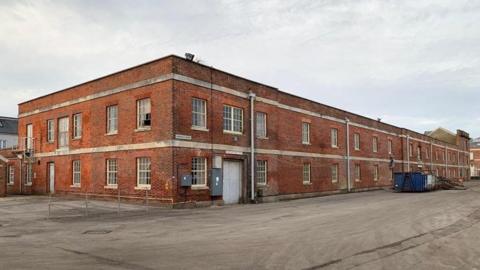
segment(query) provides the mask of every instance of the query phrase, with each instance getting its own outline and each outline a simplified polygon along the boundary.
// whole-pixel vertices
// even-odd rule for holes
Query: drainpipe
[[[407,172],[410,172],[410,137],[408,134],[406,140],[407,141],[406,145],[407,151]]]
[[[251,201],[254,202],[255,198],[255,180],[254,175],[255,165],[254,167],[255,161],[255,153],[254,155],[255,148],[255,144],[254,123],[255,125],[254,116],[254,103],[256,95],[252,92],[250,90],[249,94],[250,104],[250,125],[251,145],[251,175],[250,173],[251,181]]]
[[[447,147],[445,144],[445,176],[446,178],[448,174],[449,176],[448,171],[448,154]]]
[[[430,145],[430,170],[433,175],[433,143],[431,140]]]
[[[351,190],[351,182],[350,163],[350,151],[349,132],[349,119],[347,118],[345,118],[346,126],[346,153],[347,171],[347,189],[349,193]]]

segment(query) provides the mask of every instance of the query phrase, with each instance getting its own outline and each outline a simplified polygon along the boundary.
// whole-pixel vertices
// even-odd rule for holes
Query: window
[[[201,99],[196,98],[192,98],[192,127],[205,129],[207,128],[206,123],[206,101]]]
[[[257,184],[262,185],[266,185],[267,181],[267,161],[263,160],[257,160],[256,162],[257,168],[256,172]]]
[[[206,158],[200,157],[196,157],[192,158],[192,184],[198,186],[205,186],[206,184],[207,172],[206,174],[207,169],[207,165]]]
[[[26,133],[27,131],[26,138],[26,148],[27,150],[31,150],[33,147],[33,128],[32,124],[27,124],[26,127]]]
[[[5,140],[0,140],[0,149],[5,149],[7,146],[7,141]]]
[[[80,160],[74,160],[72,163],[72,181],[74,186],[80,186],[81,182],[81,164]]]
[[[355,181],[360,181],[361,177],[361,171],[360,164],[355,164],[354,175],[355,173],[354,177],[355,175]]]
[[[338,130],[334,128],[332,129],[331,130],[331,146],[335,148],[339,147],[338,146]]]
[[[149,186],[151,183],[151,162],[150,158],[146,157],[139,157],[141,158],[137,158],[137,186],[141,187],[144,186]]]
[[[427,148],[425,151],[425,158],[427,159],[431,158],[429,156],[429,152]]]
[[[107,106],[107,134],[116,134],[118,131],[118,107],[117,105]]]
[[[145,129],[151,126],[151,109],[150,98],[144,98],[146,99],[137,100],[137,129]]]
[[[303,122],[302,125],[302,143],[305,144],[310,144],[310,124],[305,122]]]
[[[420,160],[422,159],[422,155],[421,146],[417,146],[417,159]]]
[[[311,164],[309,163],[304,163],[303,166],[303,183],[310,183],[311,179]]]
[[[338,168],[339,170],[338,164],[335,164],[331,166],[331,178],[332,182],[338,182]]]
[[[413,157],[413,144],[410,144],[409,147],[409,157]]]
[[[379,177],[379,167],[378,165],[374,165],[373,178],[374,181],[378,181]]]
[[[435,152],[435,159],[438,161],[439,160],[438,151],[437,149]]]
[[[392,154],[392,140],[389,139],[388,142],[388,154]]]
[[[257,112],[256,115],[256,136],[259,138],[265,138],[267,137],[266,118],[266,113],[261,112]]]
[[[47,142],[51,143],[54,142],[55,132],[54,120],[52,119],[48,120],[47,121]]]
[[[373,137],[372,142],[372,146],[373,152],[376,152],[374,153],[378,152],[378,137]]]
[[[32,163],[28,163],[26,166],[26,170],[25,185],[30,185],[32,184],[33,172],[32,167]]]
[[[82,114],[80,113],[78,113],[73,115],[73,138],[76,139],[81,138],[82,136]]]
[[[354,133],[354,149],[356,150],[360,150],[360,134],[356,133]]]
[[[111,186],[115,186],[118,184],[117,181],[117,159],[107,159],[106,166],[107,184],[107,185]]]
[[[8,167],[8,173],[9,171],[8,178],[8,184],[12,185],[13,183],[14,185],[14,181],[15,167],[11,165],[9,166]]]
[[[68,142],[69,122],[69,118],[67,117],[63,117],[65,118],[60,118],[58,122],[58,144],[59,148],[66,147],[68,147]]]
[[[226,105],[224,105],[223,117],[224,117],[223,127],[224,131],[228,132],[241,133],[243,132],[243,111],[242,109]]]

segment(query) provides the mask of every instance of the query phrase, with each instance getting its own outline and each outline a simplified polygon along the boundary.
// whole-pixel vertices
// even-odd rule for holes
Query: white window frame
[[[80,139],[82,136],[82,113],[77,113],[72,116],[73,120],[73,139]]]
[[[338,148],[338,129],[334,128],[332,128],[331,131],[331,147],[334,148]]]
[[[47,120],[47,142],[49,143],[53,143],[55,139],[55,123],[54,119],[51,119]]]
[[[356,151],[360,150],[360,134],[358,133],[354,133],[354,150],[358,150]]]
[[[332,165],[331,166],[331,179],[332,183],[334,183],[338,182],[338,176],[339,166],[338,164],[334,164]]]
[[[421,147],[419,144],[417,147],[417,158],[418,160],[422,160]]]
[[[58,119],[58,148],[65,148],[69,146],[69,117],[63,117]]]
[[[359,182],[361,179],[361,165],[359,164],[355,164],[354,169],[354,177],[356,182]]]
[[[192,128],[195,129],[200,129],[204,130],[207,129],[207,101],[203,99],[197,98],[192,98]]]
[[[33,167],[32,163],[28,163],[27,165],[26,163],[26,170],[25,185],[30,186],[32,185],[33,175]]]
[[[106,107],[106,122],[107,126],[106,130],[107,134],[117,134],[118,132],[118,105],[111,105]]]
[[[310,184],[311,182],[311,163],[303,163],[302,177],[303,183],[304,184]]]
[[[306,122],[302,122],[302,144],[307,145],[311,144],[310,143],[310,123]]]
[[[267,172],[268,164],[266,160],[257,160],[256,163],[256,176],[257,184],[262,186],[267,184]]]
[[[33,147],[33,125],[31,124],[27,124],[26,127],[26,145],[25,145],[27,150],[31,150]]]
[[[390,154],[392,154],[392,149],[393,151],[392,146],[393,148],[393,143],[391,139],[389,139],[388,142],[388,154],[392,155]]]
[[[256,137],[259,138],[267,138],[267,114],[263,112],[256,112]]]
[[[412,158],[414,154],[413,153],[413,143],[410,143],[409,146],[409,157],[411,157]]]
[[[13,165],[9,165],[8,168],[8,183],[9,185],[13,185],[14,184],[15,174],[15,167]]]
[[[223,110],[223,131],[226,133],[242,134],[243,132],[243,109],[241,108],[236,107],[228,105],[224,105]],[[237,118],[240,117],[240,119]]]
[[[151,99],[149,98],[144,98],[136,101],[137,117],[137,129],[141,130],[142,129],[150,129],[152,124],[151,121],[152,121],[151,112]],[[148,120],[146,115],[150,115],[150,125],[145,125],[144,121]]]
[[[378,138],[377,136],[373,136],[372,139],[372,149],[374,153],[377,153],[378,151]]]
[[[137,159],[136,157],[137,183],[137,187],[144,188],[150,188],[151,184],[151,158],[149,157],[138,157]]]
[[[375,164],[374,167],[373,179],[374,181],[378,181],[379,179],[379,165],[377,164]]]
[[[106,162],[106,178],[107,186],[111,186],[116,187],[118,184],[118,159],[113,158],[111,159],[107,159]]]
[[[0,149],[4,149],[8,147],[5,145],[7,145],[7,141],[5,140],[0,140]]]
[[[77,187],[81,185],[81,161],[79,160],[73,160],[72,163],[72,186],[76,186]]]
[[[203,157],[193,157],[192,160],[191,168],[192,180],[192,186],[195,187],[203,187],[207,186],[207,158]]]

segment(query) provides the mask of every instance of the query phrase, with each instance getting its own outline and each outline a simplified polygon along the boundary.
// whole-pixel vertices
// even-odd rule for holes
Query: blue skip
[[[435,189],[437,184],[436,176],[429,174],[425,174],[418,172],[406,172],[404,173],[394,173],[394,190],[398,192],[423,192],[430,191]]]

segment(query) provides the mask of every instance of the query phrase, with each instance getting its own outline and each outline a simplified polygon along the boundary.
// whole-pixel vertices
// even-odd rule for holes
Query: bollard
[[[86,191],[85,196],[85,216],[89,217],[88,216],[88,194]]]

